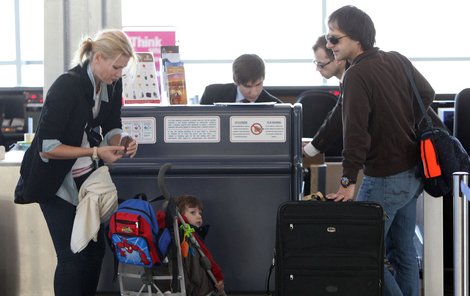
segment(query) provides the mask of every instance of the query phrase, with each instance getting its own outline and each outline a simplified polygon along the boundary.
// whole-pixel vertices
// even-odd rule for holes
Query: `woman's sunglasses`
[[[346,35],[339,37],[329,35],[325,35],[325,38],[327,42],[329,42],[334,45],[338,44],[342,38],[347,37],[347,35]]]

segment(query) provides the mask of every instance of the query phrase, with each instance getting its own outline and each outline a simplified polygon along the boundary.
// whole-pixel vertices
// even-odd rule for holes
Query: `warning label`
[[[166,116],[164,119],[164,141],[167,143],[215,143],[220,142],[220,118],[217,116]]]
[[[285,116],[232,116],[230,119],[230,142],[286,142],[286,120]]]

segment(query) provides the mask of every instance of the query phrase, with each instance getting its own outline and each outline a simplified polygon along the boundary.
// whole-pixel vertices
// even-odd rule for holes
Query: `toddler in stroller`
[[[184,196],[172,198],[164,182],[165,172],[171,168],[171,164],[167,163],[161,167],[158,176],[158,185],[163,195],[148,202],[144,194],[139,194],[133,199],[122,202],[110,222],[109,237],[115,245],[112,249],[120,263],[117,275],[122,296],[137,296],[141,295],[156,296],[170,295],[175,296],[225,296],[222,272],[202,240],[204,231],[207,227],[202,226],[202,203],[193,196]],[[155,242],[147,249],[155,251],[154,256],[143,256],[141,252],[137,252],[137,257],[134,250],[147,250],[139,245],[132,249],[129,245],[137,235],[137,241]],[[124,287],[124,278],[140,279],[141,283],[137,285],[138,292],[133,292]],[[165,210],[154,213],[153,208],[149,202],[165,199]],[[128,264],[139,265],[135,267],[143,267],[143,274],[140,269],[129,272],[122,269]],[[143,233],[146,233],[155,227],[154,235],[150,234],[144,239],[140,239]],[[145,258],[149,260],[130,261],[125,258]],[[170,245],[165,238],[169,237],[168,231],[173,239]],[[137,209],[129,204],[145,204]],[[170,283],[171,287],[164,285],[161,281]],[[168,258],[168,264],[160,265]],[[171,291],[163,292],[168,287]],[[126,246],[121,247],[123,240]],[[168,273],[164,271],[166,265]],[[159,282],[158,287],[155,282]]]
[[[208,225],[203,225],[203,220],[202,216],[203,208],[202,202],[196,197],[191,195],[176,196],[174,201],[179,212],[184,220],[185,224],[180,226],[181,248],[183,259],[183,270],[184,270],[187,295],[202,296],[210,295],[219,296],[225,295],[224,288],[223,274],[219,266],[213,258],[209,250],[203,241],[208,231]],[[202,251],[204,256],[201,255],[198,248]],[[189,239],[192,235],[193,240]]]

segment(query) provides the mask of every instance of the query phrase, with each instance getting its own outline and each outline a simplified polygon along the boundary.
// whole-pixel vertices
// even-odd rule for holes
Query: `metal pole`
[[[460,184],[463,179],[465,184],[468,184],[468,172],[455,172],[453,175],[453,215],[454,233],[453,231],[454,239],[454,296],[469,296],[468,271],[468,213],[468,206],[467,199],[460,190]]]

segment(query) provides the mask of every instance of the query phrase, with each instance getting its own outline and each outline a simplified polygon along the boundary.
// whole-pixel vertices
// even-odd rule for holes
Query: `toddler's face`
[[[184,212],[183,214],[187,219],[189,223],[190,224],[191,224],[198,227],[202,226],[202,211],[201,209],[197,207],[191,208],[192,207],[187,207]]]

